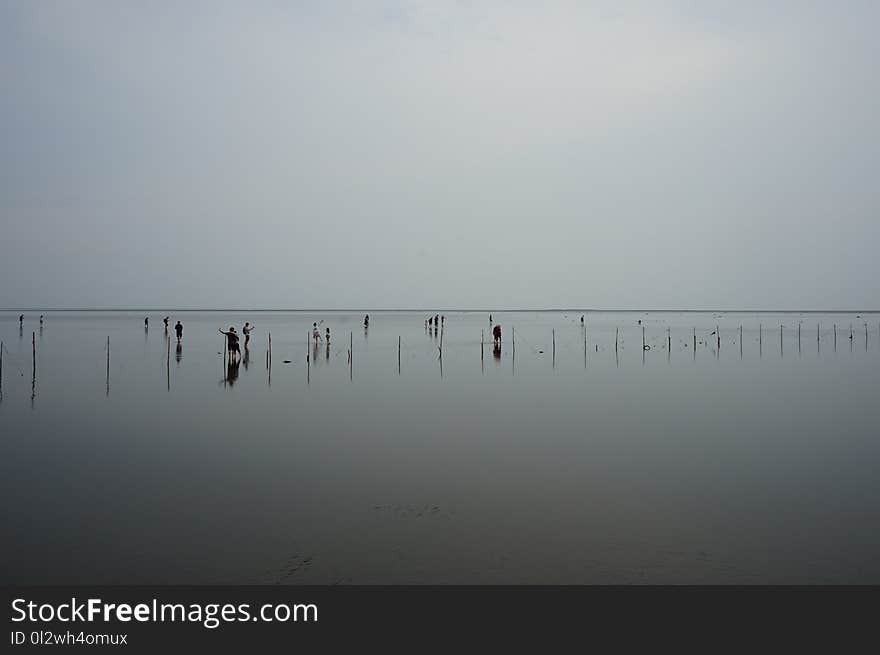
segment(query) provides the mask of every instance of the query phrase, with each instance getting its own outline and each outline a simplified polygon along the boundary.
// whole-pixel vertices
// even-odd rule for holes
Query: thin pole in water
[[[866,353],[868,350],[868,326],[866,321],[865,326],[865,343]]]
[[[799,356],[801,353],[801,324],[799,321],[798,328],[798,348]]]
[[[642,326],[642,343],[643,351],[644,353],[646,343],[645,336],[645,328],[646,327]]]
[[[310,381],[310,336],[307,331],[307,353],[306,357],[307,365],[307,385]],[[349,352],[349,362],[351,355],[349,350]]]
[[[35,332],[32,332],[32,351],[33,371],[35,377],[36,359],[36,355],[35,336]]]
[[[351,354],[350,359],[350,380],[353,379],[353,331],[350,331],[350,350]]]
[[[398,339],[398,372],[400,376],[401,370],[401,336],[399,336]]]
[[[619,327],[615,327],[615,352],[619,351],[618,350],[618,343]]]
[[[716,323],[716,334],[717,350],[717,354],[720,354],[720,330],[718,325]]]
[[[584,323],[584,363],[585,369],[587,366],[587,330],[586,323]]]
[[[817,325],[817,354],[820,353],[820,326],[818,322]]]
[[[783,353],[783,327],[784,326],[780,325],[780,354],[782,357]]]
[[[109,383],[110,361],[110,338],[108,335],[107,340],[107,344],[106,367],[106,394],[109,395]]]
[[[739,340],[740,350],[741,360],[743,356],[743,327],[741,323],[740,328],[740,338]]]
[[[481,363],[484,359],[484,332],[485,331],[481,330]]]
[[[2,390],[2,368],[3,348],[4,346],[2,341],[0,341],[0,390]]]
[[[552,365],[555,369],[555,353],[556,349],[555,342],[555,329],[556,328],[552,329]]]
[[[837,323],[833,324],[833,338],[834,350],[836,353],[837,347],[837,333],[836,324]]]

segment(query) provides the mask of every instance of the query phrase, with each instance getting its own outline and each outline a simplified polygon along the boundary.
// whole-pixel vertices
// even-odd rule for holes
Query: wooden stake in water
[[[799,321],[798,328],[798,348],[799,356],[801,353],[801,324]]]
[[[481,330],[481,363],[484,359],[484,332],[485,331]]]
[[[780,325],[780,354],[782,357],[783,353],[783,327],[784,326]]]
[[[107,339],[107,343],[106,350],[107,348],[106,363],[106,394],[109,395],[109,383],[110,361],[110,338],[108,335]]]
[[[617,326],[615,329],[615,352],[619,351],[618,350],[618,343],[619,329]]]
[[[820,326],[818,322],[817,325],[817,354],[820,353]]]
[[[2,391],[2,370],[3,350],[4,346],[2,341],[0,341],[0,391]]]
[[[555,344],[555,329],[552,329],[552,365],[555,369],[555,353],[556,349]]]
[[[350,380],[353,379],[353,330],[350,333],[350,354],[351,352],[350,359]]]
[[[696,352],[696,330],[694,326],[693,331],[693,345],[694,355]]]
[[[739,340],[740,350],[741,360],[743,356],[743,327],[741,323],[740,330],[740,338]]]
[[[762,324],[759,324],[759,356],[763,355],[762,354]]]
[[[716,333],[717,351],[720,355],[720,330],[718,325],[716,323]]]
[[[833,340],[834,350],[836,353],[837,347],[837,333],[836,324],[837,323],[833,324]]]
[[[646,343],[645,336],[645,328],[646,327],[642,326],[642,343],[643,351],[644,353]]]
[[[512,357],[515,358],[515,328],[512,328]]]
[[[399,336],[398,339],[398,372],[400,376],[401,370],[401,336]]]

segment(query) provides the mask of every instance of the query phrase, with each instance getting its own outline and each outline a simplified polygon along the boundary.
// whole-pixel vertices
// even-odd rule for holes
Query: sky
[[[880,307],[880,74],[880,2],[621,0],[566,2],[317,1],[179,2],[0,0],[0,307],[325,308],[867,309]]]

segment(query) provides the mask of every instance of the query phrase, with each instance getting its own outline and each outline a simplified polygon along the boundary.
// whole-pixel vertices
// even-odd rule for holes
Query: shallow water
[[[0,337],[4,341],[0,433],[5,583],[880,583],[880,314],[586,313],[586,337],[575,312],[498,312],[505,335],[499,356],[492,353],[487,313],[446,312],[442,359],[438,358],[440,337],[425,330],[426,313],[376,312],[366,332],[360,314],[341,312],[229,312],[166,312],[186,325],[181,350],[167,346],[160,313],[152,312],[145,332],[142,312],[48,312],[42,331],[32,311],[19,332],[17,312],[0,312]],[[225,367],[219,328],[247,320],[256,324],[247,359],[236,370]],[[313,320],[332,330],[331,349],[306,346]],[[272,371],[266,361],[268,332],[272,335]],[[32,332],[37,345],[36,367],[32,363]],[[109,386],[105,348],[110,336]],[[642,321],[649,350],[642,350]]]

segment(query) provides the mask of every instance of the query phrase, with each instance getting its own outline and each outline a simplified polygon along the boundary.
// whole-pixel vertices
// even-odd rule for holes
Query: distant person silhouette
[[[183,327],[182,323],[178,320],[174,327],[176,333],[177,339],[178,344],[182,343],[181,342],[183,331]]]
[[[233,326],[231,326],[228,331],[219,330],[219,332],[227,337],[227,350],[231,361],[237,354],[240,354],[239,342],[239,338]]]
[[[490,326],[493,322],[493,318],[491,312],[489,315],[489,320]]]
[[[441,316],[441,324],[444,325],[445,325],[445,315],[443,316]]]
[[[24,316],[22,313],[19,317],[20,328],[23,327],[23,320]]]
[[[369,323],[370,319],[369,320],[369,315],[365,315],[364,320],[364,327],[367,328],[369,327]]]
[[[315,346],[317,347],[318,342],[321,338],[321,334],[319,329],[317,323],[313,323],[313,327],[312,334]]]
[[[435,328],[439,326],[439,315],[435,315],[434,318],[434,324]]]
[[[41,326],[43,325],[44,321],[44,315],[41,314],[40,317],[39,322]]]
[[[494,344],[496,348],[500,348],[501,341],[502,335],[501,324],[496,324],[493,329],[493,334]]]
[[[171,318],[167,316],[163,318],[163,322],[165,331],[167,332],[169,323],[169,318]]]
[[[582,326],[584,323],[584,316],[583,314],[580,318],[580,322]]]
[[[149,318],[145,316],[144,323],[145,328],[148,328],[149,322]]]
[[[246,322],[244,326],[242,331],[245,337],[245,341],[244,345],[247,350],[250,338],[250,333],[254,330],[253,326]]]

